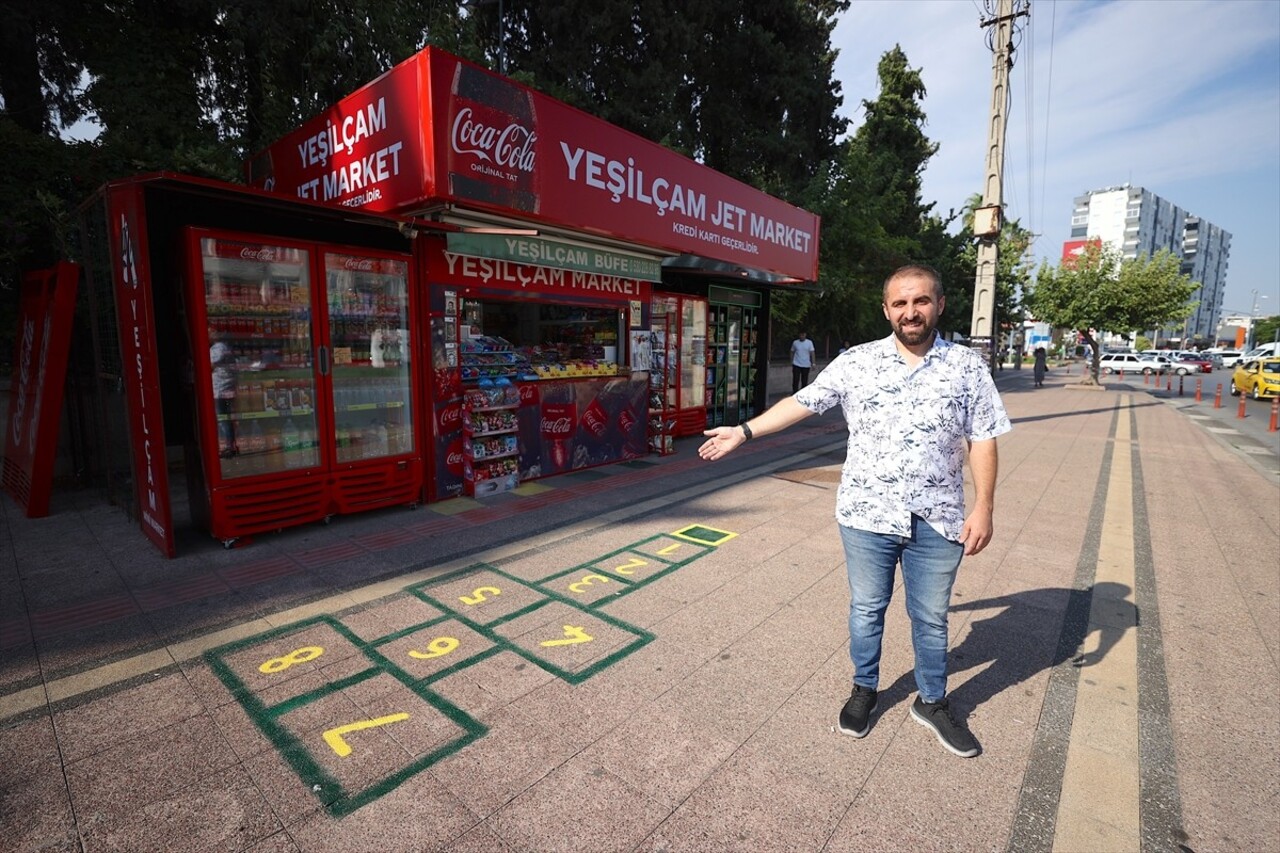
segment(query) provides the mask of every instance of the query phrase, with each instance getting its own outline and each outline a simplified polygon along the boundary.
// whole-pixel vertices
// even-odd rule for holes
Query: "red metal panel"
[[[156,334],[152,303],[148,245],[141,186],[117,185],[107,190],[108,213],[110,224],[112,262],[115,273],[117,318],[120,329],[121,352],[132,442],[133,472],[141,526],[145,535],[169,558],[177,554],[173,532],[157,359]]]
[[[48,516],[60,415],[80,266],[63,261],[51,268],[26,275],[22,283],[21,314],[17,339],[2,474],[3,487],[22,507],[29,518]]]

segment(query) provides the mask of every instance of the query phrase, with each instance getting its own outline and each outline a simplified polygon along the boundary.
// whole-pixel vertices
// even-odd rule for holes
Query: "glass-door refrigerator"
[[[699,435],[706,426],[706,398],[708,377],[707,356],[708,347],[707,316],[707,303],[706,298],[674,294],[655,293],[652,298],[652,317],[658,322],[658,318],[671,317],[671,333],[675,335],[675,352],[679,361],[678,384],[672,401],[675,436]]]
[[[204,506],[197,514],[227,547],[245,536],[381,506],[417,502],[423,473],[414,440],[408,257],[189,228],[186,306],[192,350],[197,449],[201,464]]]

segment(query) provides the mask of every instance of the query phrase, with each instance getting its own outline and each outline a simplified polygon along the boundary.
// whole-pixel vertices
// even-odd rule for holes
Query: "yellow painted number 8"
[[[306,663],[317,658],[323,654],[323,648],[318,646],[309,646],[297,649],[285,655],[270,659],[261,664],[259,668],[260,672],[267,674],[273,674],[281,672],[296,664]]]

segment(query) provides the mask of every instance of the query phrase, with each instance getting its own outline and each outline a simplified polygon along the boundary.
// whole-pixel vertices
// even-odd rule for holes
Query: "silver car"
[[[1162,356],[1154,356],[1132,353],[1109,353],[1103,355],[1100,360],[1100,369],[1103,374],[1128,373],[1161,374],[1168,372],[1173,368],[1173,364],[1169,359]]]

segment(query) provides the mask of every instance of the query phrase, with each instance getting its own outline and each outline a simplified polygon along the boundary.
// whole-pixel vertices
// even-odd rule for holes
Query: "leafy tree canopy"
[[[881,284],[893,270],[909,262],[925,262],[939,268],[945,281],[952,281],[953,268],[959,248],[956,238],[946,233],[947,222],[934,216],[921,197],[921,178],[928,161],[939,148],[923,132],[925,117],[921,102],[926,93],[920,69],[912,69],[904,52],[897,46],[883,55],[878,65],[879,91],[876,100],[863,100],[866,121],[841,146],[837,156],[815,174],[804,197],[806,207],[823,217],[819,272],[823,296],[795,295],[774,301],[776,311],[795,326],[784,326],[783,339],[803,325],[816,340],[824,336],[857,343],[882,336],[888,330],[881,309]]]
[[[1034,286],[1026,297],[1027,308],[1036,318],[1055,327],[1078,330],[1092,348],[1094,355],[1092,378],[1097,381],[1101,351],[1094,336],[1096,330],[1124,334],[1157,327],[1187,317],[1196,307],[1186,301],[1200,285],[1180,272],[1180,258],[1165,249],[1153,256],[1122,260],[1116,248],[1099,241],[1090,241],[1079,256],[1064,260],[1055,268],[1046,263],[1040,267]]]

